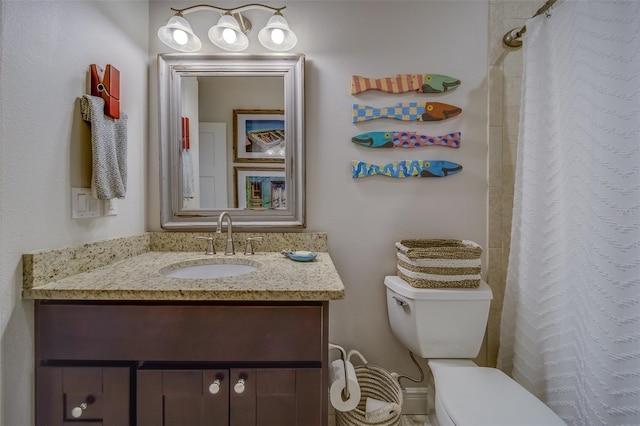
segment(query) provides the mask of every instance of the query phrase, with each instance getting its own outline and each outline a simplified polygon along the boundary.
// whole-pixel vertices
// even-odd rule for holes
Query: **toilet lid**
[[[479,287],[475,288],[422,288],[414,287],[398,276],[386,276],[384,282],[387,287],[400,295],[408,298],[414,300],[491,300],[493,296],[490,286],[486,282],[481,281]]]
[[[438,369],[436,377],[436,394],[442,406],[456,425],[493,426],[542,426],[567,425],[554,412],[520,385],[498,369],[482,367],[452,367]]]

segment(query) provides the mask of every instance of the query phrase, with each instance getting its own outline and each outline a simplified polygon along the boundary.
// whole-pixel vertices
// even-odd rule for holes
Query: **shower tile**
[[[496,65],[500,60],[503,51],[501,42],[502,36],[500,33],[502,29],[500,25],[504,18],[503,11],[503,6],[502,2],[491,2],[489,8],[489,64]]]
[[[502,149],[503,142],[502,127],[489,127],[489,187],[495,187],[502,188],[503,183],[502,180],[503,156]]]
[[[517,137],[519,129],[520,105],[514,106],[505,106],[504,111],[504,135],[514,135]]]
[[[503,164],[503,196],[511,195],[514,193],[515,173],[515,165]],[[504,215],[503,218],[504,220]]]
[[[511,230],[512,220],[513,200],[513,196],[503,196],[503,204],[502,202],[503,214],[502,218],[503,224],[503,262],[506,268],[507,263],[510,244]]]
[[[502,161],[503,165],[508,165],[513,166],[516,164],[517,156],[517,142],[518,140],[517,135],[506,135],[503,142],[502,147]]]
[[[502,68],[498,66],[491,66],[489,69],[489,126],[501,126],[503,123],[504,87],[504,80]]]
[[[503,230],[502,223],[502,191],[500,188],[490,187],[489,190],[489,249],[502,247],[502,234]],[[491,265],[492,259],[489,259],[489,265]]]
[[[504,101],[505,107],[513,107],[515,106],[519,108],[521,101],[522,80],[518,77],[504,77]]]
[[[505,265],[503,261],[503,248],[489,249],[489,283],[493,294],[487,327],[487,333],[486,337],[487,343],[487,366],[495,366],[496,359],[499,343],[499,332],[505,280]]]
[[[503,63],[503,69],[505,77],[516,78],[522,78],[523,60],[523,49],[514,49],[509,51],[509,54],[505,56]]]
[[[492,308],[490,315],[490,325],[487,330],[487,338],[489,342],[487,354],[487,367],[496,367],[499,348],[500,332],[501,310],[496,308],[494,309]]]
[[[503,2],[504,14],[505,18],[519,18],[523,19],[522,25],[524,25],[524,19],[525,20],[533,16],[537,10],[541,7],[542,3],[538,0],[517,0],[515,1],[512,0]]]

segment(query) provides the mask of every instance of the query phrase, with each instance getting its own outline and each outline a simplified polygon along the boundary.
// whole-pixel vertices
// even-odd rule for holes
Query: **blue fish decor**
[[[461,132],[456,132],[445,135],[437,136],[432,136],[416,133],[418,132],[398,131],[374,131],[358,135],[352,138],[352,142],[356,144],[373,148],[416,148],[434,146],[440,146],[454,148],[459,148],[461,141]]]
[[[462,169],[462,166],[456,163],[440,160],[403,160],[390,163],[381,166],[361,161],[353,160],[352,165],[353,179],[377,175],[382,175],[395,178],[416,177],[444,177],[459,173]]]

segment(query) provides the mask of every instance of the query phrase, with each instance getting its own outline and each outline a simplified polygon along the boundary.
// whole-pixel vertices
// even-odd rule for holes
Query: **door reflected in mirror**
[[[162,206],[162,226],[168,229],[198,229],[211,225],[222,211],[230,211],[235,228],[287,228],[304,226],[304,107],[303,97],[304,83],[304,55],[251,55],[225,54],[217,55],[163,54],[159,56]]]

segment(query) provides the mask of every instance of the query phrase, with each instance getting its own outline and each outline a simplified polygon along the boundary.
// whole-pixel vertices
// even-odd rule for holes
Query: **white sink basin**
[[[186,279],[209,279],[233,276],[246,274],[257,270],[259,268],[255,265],[226,262],[221,263],[216,263],[194,264],[181,266],[169,267],[163,272],[166,277]]]

